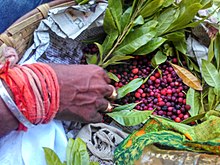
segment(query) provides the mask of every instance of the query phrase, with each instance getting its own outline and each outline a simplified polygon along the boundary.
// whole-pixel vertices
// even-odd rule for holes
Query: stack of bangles
[[[59,103],[60,93],[58,81],[57,77],[53,69],[49,65],[41,63],[36,63],[32,64],[28,64],[20,66],[21,65],[16,65],[12,68],[7,70],[0,74],[0,94],[3,100],[7,106],[20,123],[19,122],[18,130],[22,130],[26,131],[30,127],[39,124],[43,124],[47,123],[52,120],[55,116],[59,108]],[[13,95],[13,100],[7,92],[1,80],[8,86],[11,91]]]

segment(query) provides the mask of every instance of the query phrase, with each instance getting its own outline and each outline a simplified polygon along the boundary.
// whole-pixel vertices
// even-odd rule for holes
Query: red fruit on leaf
[[[175,120],[175,122],[179,122],[177,123],[181,122],[181,119],[178,117],[176,117]]]
[[[187,104],[186,106],[185,104],[185,109],[188,110],[192,109],[191,108],[191,106]]]

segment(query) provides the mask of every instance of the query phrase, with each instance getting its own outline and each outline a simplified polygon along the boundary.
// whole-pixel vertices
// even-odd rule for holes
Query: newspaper
[[[103,19],[103,14],[107,6],[106,1],[100,1],[98,2],[94,1],[90,1],[89,4],[83,5],[77,5],[69,7],[56,8],[49,11],[48,18],[41,21],[39,27],[35,30],[34,35],[34,42],[32,46],[26,51],[23,57],[19,62],[20,64],[27,63],[32,63],[38,61],[51,62],[55,62],[59,63],[62,58],[62,63],[68,64],[73,63],[75,64],[78,63],[82,56],[82,52],[80,52],[82,45],[82,41],[92,36],[97,36],[97,33],[103,33],[102,27]],[[39,60],[42,55],[48,58],[45,60]],[[65,50],[63,49],[65,44]]]

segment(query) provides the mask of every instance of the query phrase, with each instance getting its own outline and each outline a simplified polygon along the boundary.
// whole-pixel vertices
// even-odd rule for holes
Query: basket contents
[[[152,155],[141,155],[147,150],[155,146],[161,151],[169,149],[170,157],[173,153],[177,154],[182,151],[171,152],[174,150],[181,150],[185,153],[201,155],[198,153],[215,154],[219,164],[220,128],[220,37],[217,17],[220,6],[219,2],[211,0],[137,0],[133,1],[127,0],[90,1],[78,0],[79,5],[68,8],[54,9],[50,12],[49,19],[42,21],[35,33],[34,43],[26,52],[20,63],[27,62],[50,62],[68,64],[95,64],[105,69],[111,79],[111,83],[117,90],[117,99],[111,102],[114,107],[112,111],[104,114],[104,123],[90,124],[81,124],[74,128],[74,122],[64,122],[66,134],[69,139],[66,152],[66,162],[62,163],[54,152],[48,148],[44,148],[46,158],[48,165],[57,161],[61,164],[99,164],[132,164],[146,158],[145,164],[151,164]],[[177,164],[188,164],[184,161]],[[174,158],[172,162],[176,162],[178,158]],[[195,162],[191,159],[188,163]]]

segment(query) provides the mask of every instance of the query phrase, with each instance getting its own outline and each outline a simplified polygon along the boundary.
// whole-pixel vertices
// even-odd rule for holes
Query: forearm
[[[18,121],[13,115],[7,107],[1,98],[0,99],[0,138],[4,136],[13,130],[17,129],[18,125]]]

